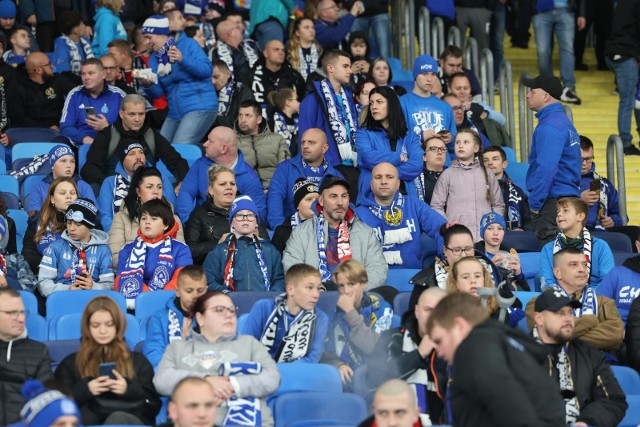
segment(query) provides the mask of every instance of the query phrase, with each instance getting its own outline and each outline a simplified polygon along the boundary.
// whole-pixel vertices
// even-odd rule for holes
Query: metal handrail
[[[456,26],[451,26],[448,31],[447,42],[447,46],[451,45],[461,47],[461,36],[460,29]]]
[[[436,58],[443,52],[445,47],[444,32],[444,23],[441,17],[434,17],[431,28],[431,56]]]
[[[479,69],[479,65],[478,46],[477,41],[474,37],[469,37],[465,43],[465,64],[466,68],[470,69],[477,74]]]
[[[428,8],[424,6],[420,8],[418,21],[418,25],[419,51],[420,55],[428,54],[431,46],[431,33],[430,14]]]
[[[500,66],[499,83],[500,109],[502,113],[507,118],[507,128],[513,148],[515,149],[515,122],[514,118],[515,114],[514,104],[513,83],[513,76],[511,63],[505,58]]]
[[[400,12],[403,10],[403,0],[394,0],[391,12],[392,12],[391,19],[391,26],[392,34],[401,34],[403,22],[403,13]],[[398,36],[398,37],[393,38],[392,49],[392,55],[397,58],[401,58],[403,45],[402,41],[402,37]]]
[[[520,77],[518,93],[519,117],[520,154],[521,162],[528,162],[529,147],[533,132],[533,113],[528,107],[526,100],[527,89],[522,82],[523,78],[531,78],[531,75],[527,72],[523,72]]]
[[[485,103],[494,108],[495,101],[494,88],[494,66],[493,55],[490,49],[486,48],[482,50],[480,57],[480,75],[482,91],[482,97]]]
[[[569,105],[563,104],[563,109],[565,113],[571,122],[573,123],[573,115],[571,107]]]
[[[619,210],[623,225],[626,225],[628,219],[627,214],[626,191],[626,185],[624,169],[624,156],[623,145],[621,139],[618,135],[613,134],[608,137],[606,152],[607,168],[607,178],[615,188],[616,186],[616,176],[617,174],[618,184],[617,188],[619,200]],[[614,163],[614,155],[615,157],[615,166]],[[616,172],[614,175],[614,167]]]
[[[405,45],[406,45],[404,66],[407,70],[412,67],[415,56],[415,20],[414,11],[415,9],[414,0],[405,0],[404,9],[404,29],[403,33],[405,38]]]

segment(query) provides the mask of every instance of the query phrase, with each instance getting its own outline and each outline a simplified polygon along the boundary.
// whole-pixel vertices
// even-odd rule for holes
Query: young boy
[[[31,46],[31,42],[29,34],[27,30],[23,28],[15,28],[10,35],[10,42],[13,47],[13,49],[8,50],[4,53],[3,58],[6,63],[14,67],[25,62],[27,57],[30,53],[29,50]]]
[[[285,276],[285,285],[286,293],[280,295],[274,299],[264,299],[257,302],[251,310],[248,320],[248,334],[253,336],[264,344],[275,361],[281,363],[298,361],[310,363],[319,363],[324,349],[324,343],[328,327],[328,318],[326,314],[315,308],[322,288],[321,275],[317,269],[307,264],[295,264],[287,272]]]
[[[503,196],[505,206],[506,218],[506,231],[532,229],[530,209],[528,203],[528,198],[522,189],[512,182],[505,170],[508,165],[506,154],[502,148],[497,146],[491,146],[483,150],[482,158],[485,168],[493,172],[499,183]]]
[[[366,363],[366,358],[373,350],[379,338],[379,334],[386,330],[390,329],[393,316],[393,311],[390,304],[378,297],[365,292],[368,281],[367,273],[362,263],[356,260],[352,259],[339,264],[334,270],[332,276],[340,294],[337,303],[337,309],[333,316],[328,333],[322,363],[328,363],[339,369],[343,384],[347,385],[351,383],[352,376],[355,369]]]
[[[43,297],[48,297],[53,291],[66,290],[80,290],[91,289],[112,290],[114,279],[111,254],[108,244],[108,237],[106,233],[96,229],[97,208],[89,199],[78,198],[69,205],[65,215],[67,227],[60,239],[53,241],[44,252],[39,268],[38,288]]]
[[[553,259],[553,255],[560,250],[571,247],[579,249],[585,254],[588,263],[589,285],[596,290],[601,280],[615,267],[612,251],[606,242],[593,236],[585,226],[588,213],[588,205],[578,197],[566,197],[558,199],[556,220],[560,232],[554,241],[547,244],[542,248],[540,260],[540,273],[542,289],[555,283]]]
[[[154,313],[149,319],[147,325],[147,333],[143,348],[143,353],[154,367],[158,365],[168,344],[175,340],[190,339],[194,322],[190,315],[190,311],[196,299],[207,291],[206,277],[201,266],[193,265],[188,265],[179,271],[175,292],[177,297],[168,300],[165,306]]]
[[[258,235],[259,217],[257,206],[249,196],[240,196],[235,199],[229,211],[229,217],[232,232],[206,256],[203,266],[207,277],[209,289],[226,293],[238,291],[284,291],[284,275],[280,252],[268,241],[259,239]]]
[[[175,289],[178,273],[184,266],[193,264],[191,253],[187,245],[172,238],[178,230],[178,225],[175,221],[171,206],[167,201],[160,199],[153,199],[143,204],[140,210],[140,227],[138,231],[138,237],[132,242],[125,245],[120,253],[115,288],[125,296],[128,310],[135,310],[135,297],[142,292],[158,290],[170,290]]]

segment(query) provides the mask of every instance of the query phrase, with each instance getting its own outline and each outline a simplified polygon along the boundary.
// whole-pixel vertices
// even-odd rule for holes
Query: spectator
[[[183,14],[180,10],[174,8],[174,9],[167,10],[162,14],[168,19],[169,29],[171,34],[176,36],[180,33],[184,32],[187,26],[187,22]]]
[[[314,212],[312,209],[313,204],[319,196],[317,185],[309,181],[305,181],[304,178],[298,178],[292,189],[294,204],[296,211],[289,219],[285,219],[282,223],[275,228],[271,241],[278,251],[282,254],[286,248],[286,244],[293,230],[304,221],[314,216]]]
[[[478,154],[481,148],[481,141],[477,133],[471,130],[462,130],[457,134],[455,142],[457,159],[453,160],[450,168],[443,172],[436,183],[431,202],[431,207],[450,221],[458,221],[468,227],[472,232],[476,242],[480,240],[479,227],[480,220],[484,214],[493,211],[503,215],[505,207],[499,185],[494,175],[488,173],[483,164],[479,161]],[[471,192],[465,192],[462,188],[468,188],[472,182],[475,189]]]
[[[235,199],[229,211],[229,221],[231,225],[231,230],[207,256],[203,264],[210,290],[225,292],[248,291],[273,291],[282,292],[284,288],[284,276],[280,254],[268,240],[261,241],[257,234],[260,223],[257,207],[249,196],[240,196]]]
[[[6,63],[15,67],[25,62],[27,57],[30,53],[31,42],[29,33],[25,28],[17,27],[11,31],[9,38],[12,48],[12,49],[5,51],[3,55],[3,59]]]
[[[285,87],[275,91],[270,92],[268,96],[269,103],[275,107],[272,118],[269,124],[275,133],[283,137],[287,143],[288,151],[294,156],[298,149],[299,116],[300,102],[299,102],[294,89]]]
[[[117,67],[119,68],[119,76],[116,78],[138,93],[141,93],[140,81],[134,77],[135,70],[142,70],[147,68],[145,60],[140,54],[133,52],[129,44],[126,40],[116,39],[109,43],[108,48],[108,53],[115,58]],[[155,108],[160,108],[159,106],[154,103]]]
[[[454,293],[441,300],[431,314],[427,323],[427,332],[435,345],[438,355],[455,368],[450,370],[447,390],[449,423],[478,426],[515,425],[558,426],[565,424],[564,408],[559,397],[558,383],[548,377],[547,370],[548,356],[546,351],[535,343],[533,339],[488,318],[487,310],[477,297],[464,293]],[[487,393],[498,393],[501,397],[501,405],[495,405],[495,401],[486,399]],[[509,364],[508,360],[518,360],[517,365]],[[478,381],[486,386],[477,389]],[[471,371],[475,375],[464,375]]]
[[[83,17],[81,13],[77,11],[70,10],[57,17],[58,25],[63,35],[55,39],[53,51],[54,53],[54,63],[53,68],[56,73],[60,73],[69,72],[80,77],[82,64],[86,60],[95,57],[91,48],[91,43],[86,37],[86,27],[83,21]]]
[[[489,30],[491,22],[491,17],[495,6],[495,2],[488,0],[479,1],[463,0],[455,0],[456,23],[462,37],[461,42],[461,46],[465,46],[465,36],[467,32],[467,28],[469,28],[471,37],[475,38],[478,44],[478,52],[489,47]]]
[[[358,219],[349,204],[349,184],[343,179],[337,176],[326,174],[319,186],[319,200],[314,206],[314,217],[294,229],[284,251],[283,260],[285,271],[294,264],[303,263],[318,267],[325,285],[331,278],[331,274],[339,263],[352,259],[358,260],[365,266],[369,279],[367,289],[373,289],[385,284],[388,267],[380,245],[373,229]]]
[[[216,125],[221,126],[232,127],[237,120],[239,107],[243,102],[255,99],[250,87],[240,82],[235,81],[229,68],[226,63],[219,59],[213,60],[213,74],[212,78],[218,97],[218,112],[216,120]]]
[[[280,380],[280,375],[275,363],[264,346],[253,337],[237,334],[237,324],[236,309],[230,297],[219,292],[208,292],[197,299],[191,311],[195,316],[198,325],[192,340],[188,341],[181,340],[170,343],[158,367],[154,380],[157,390],[162,394],[169,394],[178,382],[186,377],[195,376],[204,378],[214,389],[218,406],[215,424],[221,425],[236,423],[241,415],[246,413],[254,416],[244,422],[252,424],[261,424],[266,427],[273,427],[273,419],[265,398],[277,390]],[[209,354],[228,354],[226,358],[210,359]],[[247,405],[254,409],[249,411]]]
[[[177,383],[171,394],[168,406],[168,416],[174,427],[189,427],[195,424],[201,424],[204,426],[213,426],[215,417],[217,412],[217,399],[211,386],[206,380],[196,377],[186,377]]]
[[[624,323],[627,324],[627,320],[631,313],[631,309],[635,300],[640,294],[640,266],[638,263],[640,259],[638,255],[626,259],[623,264],[615,267],[604,277],[596,290],[597,295],[609,298],[613,300]]]
[[[53,292],[68,290],[72,291],[87,290],[113,290],[114,275],[110,251],[107,245],[108,237],[105,232],[95,229],[97,221],[97,210],[94,204],[88,199],[78,198],[70,204],[65,214],[66,224],[66,230],[61,233],[60,239],[51,243],[44,252],[39,268],[38,279],[38,289],[41,295],[46,298]]]
[[[211,54],[211,60],[219,59],[226,63],[234,80],[250,86],[251,82],[249,78],[251,70],[260,57],[260,52],[257,45],[253,42],[243,40],[243,29],[227,18],[219,23],[216,28],[216,32],[218,39],[216,47]]]
[[[218,245],[230,231],[230,224],[229,211],[237,194],[237,187],[234,171],[224,166],[214,164],[208,170],[208,187],[207,200],[193,211],[186,226],[186,241],[190,248],[195,264],[201,265],[210,251]]]
[[[470,78],[466,73],[460,72],[456,72],[450,76],[447,88],[448,92],[455,94],[462,103],[469,119],[485,133],[489,133],[485,128],[486,119],[491,120],[502,126],[506,126],[506,118],[503,114],[492,109],[489,105],[484,103],[480,100],[474,100],[470,91],[471,87]]]
[[[8,208],[6,202],[2,196],[0,196],[0,216],[3,217],[6,223],[5,232],[4,230],[5,237],[8,233],[8,239],[4,242],[5,238],[0,239],[0,247],[5,244],[4,250],[0,250],[0,253],[6,254],[17,254],[17,242],[16,235],[17,237],[16,225],[15,221],[9,216],[7,212]]]
[[[105,82],[105,73],[101,62],[96,58],[86,60],[82,66],[81,74],[82,78],[82,85],[78,86],[69,92],[66,98],[60,122],[60,134],[70,139],[75,145],[88,144],[92,143],[98,132],[108,127],[116,121],[121,102],[126,95],[123,91],[116,87],[109,85]]]
[[[399,85],[392,85],[393,79],[393,74],[390,66],[387,60],[383,57],[378,57],[372,61],[371,65],[367,74],[367,79],[373,81],[376,86],[388,86],[392,88],[399,97],[405,95],[407,92],[405,88]]]
[[[300,73],[304,81],[308,81],[308,77],[315,71],[319,64],[322,49],[315,37],[316,33],[313,19],[303,17],[292,22],[287,51],[288,55],[287,58],[291,66]]]
[[[27,207],[27,211],[31,217],[39,211],[47,198],[47,191],[51,183],[54,180],[61,177],[70,177],[75,181],[80,197],[88,199],[95,204],[95,198],[92,189],[88,184],[75,174],[76,164],[75,156],[71,148],[65,145],[55,145],[49,152],[49,160],[51,172],[40,181],[35,184],[30,192]]]
[[[159,199],[164,199],[163,177],[155,167],[138,166],[131,176],[131,181],[126,192],[119,211],[114,215],[109,234],[109,243],[112,253],[114,265],[118,266],[119,254],[124,246],[136,240],[140,226],[141,206],[150,200]],[[183,243],[185,242],[182,224],[177,216],[173,215],[177,228],[171,237]],[[167,195],[173,195],[170,190]],[[129,155],[128,161],[132,161]],[[117,183],[114,188],[118,187]]]
[[[414,181],[414,185],[419,199],[424,202],[430,205],[433,193],[437,180],[446,168],[445,164],[447,155],[447,149],[446,144],[438,135],[425,140],[423,144],[425,154],[423,158],[424,162],[423,170]],[[409,198],[413,195],[409,193]]]
[[[437,78],[438,65],[434,58],[428,55],[424,55],[415,58],[413,71],[414,85],[413,92],[405,94],[400,100],[407,125],[412,130],[424,141],[437,134],[441,136],[444,142],[448,145],[457,134],[452,110],[446,103],[432,94]]]
[[[164,306],[153,313],[146,324],[147,335],[143,345],[143,353],[154,368],[158,365],[169,343],[178,340],[188,340],[192,338],[195,320],[190,313],[196,300],[207,291],[206,275],[200,265],[189,265],[180,270],[175,289],[176,297],[168,300]]]
[[[195,26],[192,26],[185,28],[184,32],[186,36],[191,38],[195,40],[202,49],[207,53],[206,45],[206,41],[204,35],[202,31],[199,27]]]
[[[505,170],[508,165],[507,155],[501,147],[491,146],[483,150],[482,156],[484,167],[493,173],[498,181],[502,192],[505,208],[506,231],[513,231],[528,230],[532,227],[531,220],[531,214],[526,193],[511,180]]]
[[[485,134],[479,130],[476,126],[467,116],[465,108],[462,102],[458,98],[457,96],[452,93],[447,93],[442,98],[451,108],[453,111],[455,123],[457,131],[460,131],[464,129],[472,129],[478,134],[482,142],[482,149],[486,149],[493,146]],[[449,154],[451,158],[455,158],[455,144],[449,144],[448,147]],[[435,136],[441,136],[440,134]]]
[[[140,55],[143,60],[147,63],[151,52],[148,40],[144,36],[142,32],[142,24],[135,25],[132,30],[130,39],[132,47],[132,51],[137,55]]]
[[[390,27],[389,6],[389,1],[362,0],[362,13],[358,15],[354,23],[351,28],[352,32],[363,31],[370,39],[372,46],[371,50],[381,57],[387,58],[391,56],[390,51],[391,45],[389,36],[391,33]]]
[[[20,76],[9,92],[8,112],[13,127],[46,127],[59,131],[59,126],[64,104],[65,97],[74,87],[73,83],[61,75],[53,73],[51,63],[46,55],[40,52],[33,52],[27,58],[25,64],[26,76]]]
[[[553,255],[555,283],[550,289],[581,303],[581,308],[574,309],[573,313],[576,325],[573,336],[602,351],[617,351],[623,339],[624,331],[624,325],[614,301],[606,297],[597,295],[594,289],[588,285],[588,263],[580,249],[568,248],[560,251]],[[529,328],[533,328],[534,320],[534,306],[536,298],[533,298],[527,305],[526,313]]]
[[[369,101],[369,95],[372,90],[378,86],[372,81],[364,80],[356,88],[354,92],[354,97],[356,104],[356,109],[358,116],[358,121],[361,127],[365,120],[368,113]]]
[[[339,370],[344,388],[349,388],[353,377],[354,370],[366,363],[366,358],[371,356],[376,344],[382,333],[390,328],[393,311],[390,305],[379,296],[365,292],[370,286],[367,272],[363,264],[353,258],[338,265],[333,272],[332,277],[337,287],[339,294],[336,311],[332,313],[328,336],[321,362],[329,364],[335,367]]]
[[[352,72],[350,84],[352,88],[357,87],[360,83],[366,79],[370,69],[370,61],[369,63],[370,51],[368,37],[364,31],[353,31],[349,33],[348,42],[348,47],[347,52],[351,53],[352,61],[351,66]]]
[[[46,389],[39,380],[26,380],[22,387],[22,395],[27,401],[20,412],[22,422],[15,425],[27,427],[32,426],[48,425],[52,426],[57,425],[81,425],[81,415],[78,407],[73,399],[64,395],[59,391]]]
[[[552,240],[557,233],[555,217],[558,198],[568,196],[579,197],[580,178],[578,174],[580,169],[579,137],[577,132],[566,115],[559,100],[562,94],[562,85],[556,76],[539,76],[533,79],[523,79],[523,84],[530,89],[527,94],[527,106],[535,112],[539,122],[534,131],[529,159],[529,168],[526,181],[533,226],[535,230],[541,246]],[[539,20],[544,18],[538,15]]]
[[[612,252],[606,241],[593,236],[585,226],[588,209],[587,205],[581,199],[573,197],[559,199],[557,203],[557,222],[560,232],[554,241],[547,244],[541,249],[539,274],[543,289],[547,286],[552,286],[555,282],[554,278],[555,272],[554,254],[566,248],[574,248],[584,253],[588,263],[587,268],[588,283],[594,290],[598,288],[600,282],[615,266]]]
[[[382,247],[384,257],[390,269],[421,269],[423,264],[423,255],[421,249],[421,237],[423,233],[434,239],[439,248],[442,244],[442,239],[439,233],[440,227],[446,224],[446,219],[437,213],[424,203],[411,196],[404,196],[400,190],[401,184],[398,169],[393,165],[386,162],[380,162],[371,172],[370,188],[360,205],[356,210],[356,215],[366,224],[372,227],[379,242]]]
[[[432,424],[428,418],[423,423],[423,418],[420,414],[420,409],[413,388],[402,380],[389,380],[382,385],[375,392],[372,403],[374,415],[361,423],[358,427],[368,427],[374,425],[380,427],[420,427]]]
[[[78,198],[78,189],[75,181],[69,177],[61,177],[53,180],[49,186],[46,199],[43,202],[40,212],[39,217],[36,217],[29,223],[24,237],[22,254],[28,262],[33,273],[38,274],[39,266],[44,252],[52,242],[60,240],[61,234],[66,228],[66,224],[65,213],[72,202]]]
[[[18,27],[25,28],[24,26],[16,25],[17,8],[15,2],[11,0],[2,0],[0,3],[0,42],[6,47],[5,51],[13,48],[10,42],[10,35],[13,30]],[[34,35],[29,32],[31,40],[31,48],[35,51],[40,51]]]
[[[152,81],[146,78],[142,79],[142,85],[149,88],[149,94],[154,98],[159,98],[164,92],[167,96],[169,111],[161,130],[161,134],[172,143],[183,144],[198,144],[214,122],[218,110],[217,99],[211,78],[213,67],[206,55],[193,39],[181,37],[179,32],[176,37],[170,35],[168,19],[155,15],[146,20],[142,30],[154,53],[149,60],[149,66],[157,76],[157,82],[150,86]]]
[[[105,81],[106,83],[117,87],[127,94],[133,94],[137,92],[122,81],[118,79],[120,75],[120,70],[118,66],[115,57],[108,53],[100,58],[101,63],[103,64],[103,68],[105,72]]]
[[[20,411],[25,401],[20,391],[24,382],[31,379],[47,380],[52,376],[51,367],[51,362],[47,348],[43,343],[37,342],[27,337],[25,322],[29,313],[26,309],[20,294],[16,289],[0,286],[0,351],[3,355],[0,371],[0,385],[3,391],[2,405],[0,403],[0,424],[7,425],[20,420]]]
[[[254,36],[260,48],[265,49],[270,41],[276,40],[281,43],[284,42],[284,32],[287,27],[288,19],[296,7],[295,2],[291,0],[285,1],[275,0],[254,0],[249,10],[250,18],[249,34]]]
[[[79,403],[83,423],[96,425],[109,424],[152,424],[161,406],[160,399],[152,383],[153,369],[150,363],[142,354],[129,350],[124,338],[127,322],[125,315],[114,301],[107,296],[102,295],[94,298],[89,302],[83,311],[80,327],[82,336],[79,351],[66,356],[55,371],[56,380],[70,389],[75,401]],[[106,376],[102,364],[111,364],[111,370]]]
[[[244,154],[246,162],[258,173],[265,192],[269,189],[269,184],[278,164],[290,158],[290,154],[288,150],[286,142],[283,137],[270,131],[262,115],[262,111],[258,102],[253,100],[249,100],[241,104],[239,110],[238,119],[234,126],[238,141],[239,148]]]
[[[444,93],[448,92],[449,81],[452,75],[458,73],[462,72],[469,77],[470,94],[473,96],[473,101],[478,101],[482,98],[481,88],[475,73],[471,70],[463,66],[463,51],[460,47],[453,45],[448,45],[440,55],[438,61],[439,65],[438,76]]]
[[[323,50],[340,49],[346,50],[344,44],[345,39],[351,31],[356,18],[365,11],[362,2],[355,2],[348,13],[341,18],[340,15],[340,7],[336,4],[334,0],[320,0],[317,5],[317,19],[315,23],[316,39]]]
[[[536,300],[535,307],[533,337],[549,350],[548,370],[549,376],[558,382],[562,394],[567,425],[595,425],[605,427],[615,427],[621,422],[628,406],[626,402],[625,395],[605,357],[602,353],[581,340],[573,338],[575,329],[574,310],[582,308],[582,304],[561,293],[546,290]]]
[[[268,348],[270,354],[277,363],[286,363],[298,361],[309,363],[318,363],[322,355],[329,321],[327,315],[316,307],[322,288],[321,278],[317,269],[305,264],[297,264],[290,268],[285,277],[285,294],[280,295],[273,299],[262,299],[254,304],[249,315],[248,321],[247,334],[259,340]]]
[[[127,33],[119,17],[119,15],[124,3],[120,0],[98,0],[96,4],[96,13],[94,17],[95,24],[94,29],[94,36],[91,45],[94,55],[99,58],[108,53],[108,44],[115,39],[127,40]]]
[[[185,266],[193,264],[192,257],[188,246],[174,238],[177,232],[179,222],[175,221],[171,205],[163,199],[153,199],[144,203],[140,208],[139,220],[140,226],[136,239],[123,247],[120,253],[114,289],[122,293],[126,298],[128,310],[135,310],[135,299],[141,292],[175,289],[179,271]]]
[[[115,152],[123,153],[128,144],[125,145],[125,140],[134,140],[143,145],[146,159],[152,164],[162,161],[174,175],[179,186],[189,170],[188,164],[163,136],[156,130],[151,128],[146,111],[146,101],[142,96],[133,94],[125,97],[119,107],[118,117],[113,124],[98,133],[87,154],[86,162],[81,172],[82,177],[92,185],[101,185],[106,178],[115,174],[119,159]]]
[[[178,195],[176,212],[183,222],[187,222],[192,211],[206,201],[208,190],[208,169],[215,163],[232,169],[236,176],[237,191],[241,194],[250,196],[258,207],[261,221],[266,220],[266,202],[263,189],[258,175],[245,160],[243,154],[238,148],[237,138],[233,130],[227,127],[220,126],[213,129],[209,135],[203,146],[205,150],[204,156],[194,162],[191,166]]]

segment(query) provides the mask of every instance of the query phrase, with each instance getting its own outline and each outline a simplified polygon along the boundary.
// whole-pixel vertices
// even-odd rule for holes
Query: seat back
[[[394,297],[393,304],[393,310],[395,314],[402,316],[409,308],[409,303],[411,295],[411,292],[401,292]]]
[[[509,231],[505,233],[503,244],[506,248],[514,248],[518,253],[531,252],[539,252],[540,250],[538,238],[534,232],[528,231]]]
[[[246,335],[247,333],[247,326],[249,318],[249,313],[244,313],[237,318],[237,333],[240,335]]]
[[[227,295],[231,297],[234,304],[238,310],[238,316],[245,313],[249,313],[255,302],[261,299],[270,298],[274,298],[279,294],[275,292],[265,291],[246,291],[244,292],[232,292]]]
[[[87,156],[87,154],[91,146],[91,144],[84,144],[79,147],[78,152],[78,171],[81,171],[82,168],[86,162]]]
[[[624,252],[613,252],[614,261],[616,266],[621,266],[628,259],[638,255],[638,253],[628,252],[630,253]]]
[[[70,313],[59,316],[52,320],[49,330],[49,340],[72,340],[81,338],[81,321],[82,313]],[[140,340],[139,324],[135,317],[129,314],[126,314],[127,326],[125,333],[125,339],[132,349]]]
[[[190,167],[198,158],[202,157],[202,150],[199,145],[185,144],[172,144],[172,147],[179,153],[181,157],[187,161]]]
[[[628,236],[622,233],[613,232],[607,231],[593,231],[592,235],[608,243],[610,248],[614,252],[624,252],[626,253],[633,252],[631,241]]]
[[[622,389],[626,395],[640,395],[640,375],[635,369],[625,366],[611,366],[612,370]]]
[[[416,269],[389,269],[388,271],[386,283],[387,286],[391,286],[396,289],[400,292],[410,292],[413,290],[413,286],[408,282],[411,278],[422,270]]]
[[[509,162],[506,171],[512,181],[526,193],[528,194],[526,187],[526,177],[529,166],[528,163]]]
[[[367,417],[367,406],[363,398],[355,394],[346,393],[321,392],[306,392],[283,395],[276,400],[274,414],[277,427],[335,425],[338,421],[343,424],[357,425]]]
[[[277,364],[281,377],[281,382],[277,391],[268,398],[268,401],[273,401],[273,399],[281,395],[289,393],[295,393],[305,391],[325,391],[331,393],[342,393],[342,384],[340,374],[336,368],[327,364],[311,364],[297,361],[290,363],[279,363]]]
[[[24,237],[28,224],[28,215],[26,211],[15,209],[7,209],[7,215],[13,219],[16,225],[16,240],[18,253],[21,253],[23,244]],[[30,295],[33,296],[33,294]]]
[[[48,341],[44,342],[48,349],[50,358],[52,363],[52,371],[54,371],[64,358],[73,353],[78,351],[80,347],[80,339],[73,339],[71,340],[62,340]]]
[[[517,158],[516,153],[513,148],[505,146],[500,147],[502,148],[505,153],[507,157],[507,161],[510,163],[517,163]]]
[[[21,187],[21,199],[24,207],[27,208],[29,203],[29,199],[33,189],[35,185],[42,181],[46,175],[40,174],[31,175],[26,177],[22,182]]]
[[[45,143],[54,141],[57,136],[59,136],[59,132],[49,128],[21,128],[9,128],[6,132],[15,148],[15,145],[28,142],[36,142]]]
[[[28,337],[36,341],[43,342],[47,341],[48,335],[47,323],[45,319],[37,313],[37,308],[35,312],[30,312],[28,316],[25,321]]]
[[[126,310],[126,301],[123,295],[115,291],[97,290],[83,290],[81,291],[60,291],[52,293],[47,297],[46,304],[47,321],[49,322],[59,316],[66,314],[77,313],[81,313],[89,301],[100,295],[106,295],[113,299],[124,313]]]
[[[161,290],[159,291],[142,292],[136,297],[135,306],[135,317],[142,325],[142,321],[150,316],[156,311],[164,308],[168,299],[173,299],[176,295],[175,291],[169,290]]]
[[[326,291],[321,293],[316,307],[325,313],[325,314],[330,315],[335,312],[337,305],[337,301],[340,294],[336,291]]]
[[[49,142],[23,142],[12,146],[12,168],[15,170],[26,162],[20,162],[20,160],[31,160],[36,156],[46,154],[55,146],[60,144]]]
[[[0,175],[0,188],[3,193],[8,193],[13,195],[19,199],[20,195],[19,184],[16,178],[10,175]]]

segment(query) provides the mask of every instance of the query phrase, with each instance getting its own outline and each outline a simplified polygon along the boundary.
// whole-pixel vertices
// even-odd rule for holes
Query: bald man
[[[279,164],[271,180],[267,200],[269,226],[273,229],[289,220],[295,212],[293,188],[298,180],[303,180],[318,185],[324,176],[328,174],[343,177],[341,173],[334,169],[327,161],[325,157],[328,147],[326,134],[320,129],[312,128],[303,133],[301,140],[301,151],[294,157]]]
[[[233,170],[235,174],[238,194],[250,196],[257,206],[262,221],[266,221],[267,205],[260,179],[257,173],[245,161],[243,153],[238,149],[238,144],[235,132],[229,127],[219,126],[212,130],[204,144],[205,154],[191,165],[190,169],[183,181],[178,196],[175,211],[185,225],[193,210],[204,203],[207,199],[209,182],[208,177],[208,168],[214,164],[225,166]]]
[[[7,105],[12,127],[47,127],[52,129],[59,130],[59,124],[66,95],[74,88],[74,84],[62,75],[54,74],[51,63],[46,54],[39,52],[34,52],[27,56],[25,63],[27,76],[19,76],[17,83],[9,92],[9,97]]]
[[[168,407],[168,416],[172,421],[174,427],[210,427],[214,426],[215,417],[219,403],[214,394],[212,387],[206,380],[196,377],[186,377],[177,384],[172,394]]]
[[[423,260],[420,242],[421,233],[425,233],[434,239],[440,248],[443,243],[439,228],[448,223],[446,219],[415,196],[403,195],[400,191],[400,181],[397,168],[392,164],[384,162],[373,168],[371,175],[371,191],[359,195],[359,206],[356,210],[357,216],[374,230],[378,239],[383,246],[383,252],[390,269],[422,269]]]
[[[211,53],[211,60],[219,59],[226,63],[234,79],[250,86],[250,73],[252,69],[261,56],[258,46],[254,41],[243,41],[243,29],[232,20],[224,20],[217,24],[216,31],[218,41],[215,48]]]
[[[377,427],[419,427],[423,426],[420,415],[420,409],[417,404],[416,400],[416,396],[411,386],[402,380],[394,379],[381,385],[375,393],[373,401],[373,416],[359,425],[362,427],[367,427],[375,425]],[[432,425],[426,421],[424,425]]]
[[[427,333],[426,324],[432,311],[447,292],[437,287],[427,288],[421,295],[415,307],[410,307],[404,323],[401,327],[389,330],[382,333],[370,360],[368,366],[373,368],[366,371],[367,386],[372,389],[384,381],[395,378],[400,378],[408,382],[418,398],[417,405],[420,409],[420,413],[428,415],[435,425],[443,422],[444,399],[447,384],[446,361],[437,357],[433,343]]]

